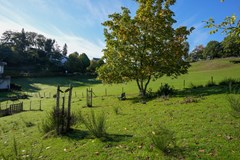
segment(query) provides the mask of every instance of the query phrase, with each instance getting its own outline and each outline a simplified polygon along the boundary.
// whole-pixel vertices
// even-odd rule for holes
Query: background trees
[[[102,24],[107,28],[104,29],[104,33],[106,40],[106,47],[104,50],[104,59],[107,63],[98,69],[99,78],[106,83],[119,83],[134,80],[136,81],[140,92],[144,97],[146,94],[147,87],[151,79],[161,78],[164,75],[173,76],[173,77],[187,72],[189,64],[182,59],[187,54],[185,46],[186,40],[192,29],[188,30],[186,27],[182,27],[175,29],[171,26],[176,22],[173,18],[174,13],[170,10],[170,6],[174,4],[175,0],[143,0],[138,1],[139,7],[136,13],[136,16],[132,18],[130,15],[130,11],[126,8],[122,8],[122,13],[115,13],[109,16],[110,19]]]
[[[8,63],[8,66],[20,71],[15,71],[17,72],[24,71],[23,68],[27,69],[27,72],[45,71],[46,72],[65,72],[67,70],[71,72],[78,72],[85,73],[90,65],[90,61],[88,57],[85,53],[80,54],[76,52],[73,53],[68,56],[67,44],[65,43],[62,50],[60,50],[60,47],[57,42],[53,39],[47,38],[43,35],[33,32],[26,32],[23,28],[21,32],[5,31],[2,35],[0,42],[0,61],[4,61]],[[96,62],[96,66],[92,65],[90,71],[95,72],[95,69],[101,65],[100,62]]]

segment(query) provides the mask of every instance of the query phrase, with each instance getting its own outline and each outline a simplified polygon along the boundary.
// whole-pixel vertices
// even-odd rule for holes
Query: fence
[[[1,108],[0,112],[0,116],[4,116],[13,114],[18,113],[23,111],[23,102],[21,102],[16,104],[12,104],[9,106],[10,107],[2,110]]]

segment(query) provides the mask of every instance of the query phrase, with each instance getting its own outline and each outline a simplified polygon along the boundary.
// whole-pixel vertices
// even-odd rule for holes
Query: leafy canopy
[[[104,50],[104,61],[107,63],[98,69],[99,78],[106,83],[120,83],[132,80],[136,80],[139,89],[142,94],[145,95],[147,86],[152,78],[156,79],[166,75],[175,77],[181,74],[186,73],[189,66],[189,64],[183,60],[183,56],[185,56],[187,52],[186,43],[187,37],[194,28],[188,29],[185,27],[173,28],[172,25],[177,22],[173,19],[174,13],[170,10],[170,6],[174,4],[176,0],[138,0],[139,6],[135,16],[132,18],[130,14],[130,10],[128,8],[122,7],[122,13],[115,13],[109,16],[110,20],[104,22],[102,26],[105,26],[104,33],[106,40],[106,47]]]

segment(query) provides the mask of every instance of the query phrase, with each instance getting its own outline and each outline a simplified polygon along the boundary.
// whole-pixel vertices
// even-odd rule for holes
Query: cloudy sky
[[[121,6],[129,8],[133,15],[138,7],[134,0],[0,0],[0,35],[7,30],[18,31],[20,32],[23,27],[26,31],[32,31],[44,35],[45,37],[55,39],[61,47],[67,42],[69,54],[75,51],[82,53],[86,53],[90,59],[94,57],[100,57],[104,54],[101,51],[105,46],[103,30],[101,23],[108,19],[108,15],[117,12],[121,12]],[[209,30],[203,27],[205,24],[201,21],[208,20],[211,16],[218,22],[224,19],[225,16],[234,14],[238,17],[240,17],[240,0],[227,0],[223,3],[218,0],[178,0],[172,8],[176,16],[174,17],[177,21],[175,27],[184,25],[190,27],[192,26],[196,28],[189,38],[190,48],[192,49],[197,45],[201,44],[206,45],[208,41],[213,40],[221,41],[225,36],[220,33],[213,35],[209,35]]]

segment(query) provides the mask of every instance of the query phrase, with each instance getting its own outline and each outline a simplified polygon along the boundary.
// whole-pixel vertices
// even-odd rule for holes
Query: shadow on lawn
[[[93,77],[87,77],[73,76],[71,77],[51,77],[33,78],[17,78],[13,80],[14,82],[15,83],[21,85],[23,90],[27,92],[36,92],[40,90],[41,89],[36,86],[33,85],[36,84],[41,84],[46,85],[53,86],[57,87],[58,85],[66,87],[68,87],[70,83],[73,87],[85,86],[89,86],[102,83],[100,82],[102,81],[97,80]]]
[[[65,137],[71,140],[76,140],[87,139],[91,139],[95,138],[90,134],[90,132],[82,130],[74,129],[69,133],[67,135],[66,133]],[[128,135],[112,134],[107,134],[106,137],[100,138],[101,141],[108,142],[118,142],[127,140],[132,137],[133,137],[132,135]]]

